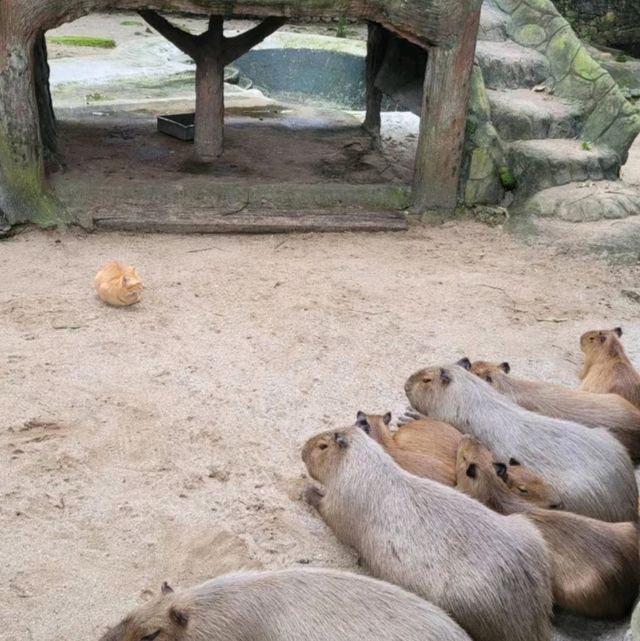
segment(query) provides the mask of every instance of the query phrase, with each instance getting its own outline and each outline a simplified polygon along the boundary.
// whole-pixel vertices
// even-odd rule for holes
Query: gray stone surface
[[[465,191],[465,204],[499,205],[506,194],[499,187],[500,177],[513,175],[518,182],[513,194],[517,205],[537,191],[577,181],[615,179],[634,139],[640,131],[640,113],[610,75],[581,42],[551,0],[484,0],[477,54],[481,78],[472,94],[466,150],[468,179]],[[530,92],[535,86],[544,86],[545,92]],[[488,116],[484,116],[485,104],[489,105]]]
[[[564,139],[548,139],[542,140],[518,141],[510,144],[508,153],[511,169],[518,183],[518,199],[544,189],[569,183],[590,180],[597,181],[605,179],[615,180],[619,176],[620,162],[616,153],[606,148],[595,147],[588,150],[584,149],[579,141]]]
[[[572,222],[587,222],[605,219],[617,219],[640,215],[640,190],[625,185],[618,181],[604,181],[592,182],[588,181],[584,183],[573,183],[540,191],[530,198],[522,207],[523,212],[539,216],[553,217]]]
[[[556,615],[553,636],[553,641],[623,641],[629,624],[628,621],[621,621],[613,622],[590,619],[576,616],[564,612]]]
[[[499,42],[507,40],[506,28],[508,17],[509,16],[489,2],[485,1],[482,8],[479,33],[478,36],[479,40]]]
[[[513,88],[532,87],[542,82],[549,76],[550,72],[548,61],[544,56],[534,50],[519,45],[511,41],[502,42],[484,41],[478,41],[476,55],[484,76],[485,85],[489,88]]]
[[[564,100],[546,92],[536,92],[529,89],[518,89],[514,90],[488,90],[487,94],[491,108],[492,121],[504,140],[508,141],[550,138],[575,138],[578,133],[581,111],[577,103]]]

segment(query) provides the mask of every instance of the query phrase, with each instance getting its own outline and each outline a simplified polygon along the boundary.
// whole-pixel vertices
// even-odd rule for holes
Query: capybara
[[[585,357],[584,363],[580,376],[582,382],[581,389],[585,391],[596,393],[614,393],[621,396],[633,404],[636,408],[640,408],[640,375],[628,358],[619,339],[622,335],[622,329],[618,327],[611,330],[595,330],[584,333],[580,339],[580,345]]]
[[[356,424],[379,443],[388,454],[405,470],[418,476],[440,482],[449,486],[456,486],[456,458],[458,445],[463,436],[457,429],[446,423],[426,418],[403,425],[394,432],[389,429],[391,414],[380,415],[366,414],[359,410],[356,419]],[[509,463],[510,470],[508,488],[525,499],[537,505],[551,509],[558,508],[561,502],[557,491],[539,475],[520,463],[512,457]]]
[[[637,520],[638,493],[632,463],[625,449],[612,435],[602,428],[590,429],[575,423],[533,413],[516,404],[459,364],[453,364],[445,367],[431,367],[418,371],[406,381],[405,390],[410,402],[415,409],[434,418],[448,422],[463,432],[473,435],[489,447],[499,460],[508,460],[512,456],[544,477],[559,493],[564,509],[598,519],[615,522]]]
[[[585,616],[599,618],[620,618],[628,613],[637,597],[640,579],[638,535],[635,523],[609,523],[564,511],[537,508],[523,501],[508,491],[505,483],[509,472],[506,464],[495,461],[490,451],[473,437],[465,436],[458,449],[457,470],[458,488],[502,514],[524,513],[543,535],[551,556],[554,600],[557,605]]]
[[[324,486],[322,491],[310,495],[311,502],[341,541],[353,547],[373,575],[411,590],[446,610],[477,641],[541,641],[550,637],[550,614],[552,602],[549,561],[545,544],[539,532],[522,515],[501,516],[453,488],[412,475],[399,467],[380,445],[354,426],[321,433],[306,442],[302,456],[311,477]]]
[[[472,641],[463,629],[439,608],[396,586],[369,578],[342,572],[316,569],[296,569],[280,571],[239,573],[220,577],[194,587],[175,592],[164,583],[161,595],[140,606],[104,635],[100,641],[256,641],[260,640],[301,641]]]
[[[640,460],[640,411],[625,399],[616,394],[597,394],[545,382],[520,379],[509,375],[510,367],[507,362],[497,363],[482,361],[477,361],[470,364],[470,370],[519,405],[531,411],[556,418],[572,421],[588,427],[602,427],[611,432],[625,447],[633,460]]]

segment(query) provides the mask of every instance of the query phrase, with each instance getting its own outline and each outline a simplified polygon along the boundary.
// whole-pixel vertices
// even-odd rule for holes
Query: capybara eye
[[[522,494],[528,494],[528,490],[527,490],[526,486],[521,485],[516,489]]]
[[[323,443],[319,445],[319,449],[322,450],[323,450],[327,449],[328,445],[325,443]]]
[[[427,384],[431,382],[432,380],[431,378],[425,377],[422,379],[422,383]]]
[[[161,631],[162,630],[158,630],[153,633],[145,636],[140,639],[140,641],[153,641],[160,635]]]
[[[475,463],[473,463],[468,466],[466,471],[466,475],[471,478],[476,478],[477,472],[477,467]]]
[[[492,383],[492,377],[489,375],[488,374],[485,378],[486,382],[491,383]]]

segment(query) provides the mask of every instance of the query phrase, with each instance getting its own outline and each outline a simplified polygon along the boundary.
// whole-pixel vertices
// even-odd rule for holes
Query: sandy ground
[[[357,570],[354,558],[300,499],[305,480],[299,447],[315,430],[352,423],[357,409],[400,412],[405,405],[402,388],[405,377],[420,365],[451,361],[462,356],[508,359],[517,374],[575,385],[580,361],[577,338],[584,329],[622,324],[628,353],[640,364],[638,307],[619,292],[637,282],[638,268],[619,269],[588,257],[571,256],[548,247],[525,245],[500,231],[471,223],[449,223],[440,227],[414,228],[406,234],[233,237],[193,237],[26,232],[0,244],[0,357],[4,367],[0,379],[0,519],[2,523],[3,561],[0,565],[0,600],[6,613],[0,633],[1,641],[68,641],[93,638],[166,579],[183,586],[224,571],[245,567],[277,568],[308,564]],[[148,285],[144,301],[134,308],[116,309],[103,306],[90,288],[94,271],[114,257],[136,264]]]

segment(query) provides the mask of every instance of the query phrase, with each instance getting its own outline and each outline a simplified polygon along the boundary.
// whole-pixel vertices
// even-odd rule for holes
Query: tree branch
[[[186,54],[194,58],[198,47],[198,42],[197,37],[182,30],[171,23],[153,10],[141,10],[137,12],[148,24],[159,32],[164,37]]]
[[[235,37],[226,39],[224,53],[225,64],[229,64],[247,52],[266,38],[282,26],[287,22],[287,18],[281,17],[269,17],[255,27]]]

